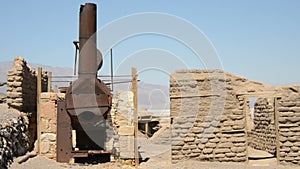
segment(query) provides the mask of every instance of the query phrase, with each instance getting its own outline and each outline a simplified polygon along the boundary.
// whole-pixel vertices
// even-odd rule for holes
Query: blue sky
[[[300,1],[296,0],[211,0],[202,1],[198,0],[183,1],[175,0],[153,0],[149,1],[131,0],[103,0],[101,1],[90,1],[98,4],[98,29],[103,28],[118,18],[137,13],[150,12],[158,12],[170,14],[186,20],[202,31],[215,47],[225,71],[240,75],[250,79],[277,85],[291,84],[295,83],[299,84],[300,76]],[[48,1],[14,1],[2,0],[0,4],[0,19],[1,23],[0,30],[0,61],[12,61],[15,56],[23,56],[30,62],[53,66],[73,67],[74,48],[72,41],[78,39],[78,16],[79,6],[87,1],[60,1],[56,0]],[[136,57],[150,55],[142,50],[157,49],[161,51],[153,50],[154,54],[161,55],[160,58],[167,58],[172,54],[184,61],[188,68],[204,69],[203,63],[195,60],[195,54],[183,45],[169,38],[156,35],[144,35],[127,39],[113,47],[115,67],[122,65],[125,58],[129,56]],[[168,76],[158,71],[148,71],[141,75],[141,79],[149,82],[164,83],[168,82]],[[103,73],[108,73],[109,60],[105,59]],[[128,72],[124,68],[118,72],[126,74],[131,71],[128,66]],[[172,63],[156,58],[160,62],[172,65]],[[172,69],[181,68],[179,64]],[[182,34],[188,33],[183,30]],[[132,56],[137,53],[141,55]]]

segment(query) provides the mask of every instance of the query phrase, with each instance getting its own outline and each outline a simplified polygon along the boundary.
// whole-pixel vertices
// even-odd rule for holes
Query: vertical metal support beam
[[[57,131],[56,146],[57,144],[56,151],[56,162],[69,163],[71,159],[72,161],[73,156],[72,155],[72,136],[71,121],[69,116],[65,108],[65,102],[61,101],[58,101],[57,110]]]
[[[40,101],[40,97],[42,89],[42,68],[40,67],[38,67],[37,82],[37,132],[38,148],[38,154],[40,154],[40,143],[41,137],[40,124],[41,126],[40,119],[40,103],[39,105]]]
[[[113,78],[113,61],[112,48],[110,49],[110,53],[111,67],[111,90],[113,91],[114,90],[113,87],[114,83]]]
[[[138,94],[137,77],[137,72],[136,68],[132,68],[132,89],[131,89],[134,95],[134,105],[135,109],[134,114],[134,147],[135,161],[135,165],[138,166],[139,164],[139,160],[138,143]]]
[[[274,117],[275,125],[276,141],[276,154],[277,164],[280,164],[279,158],[280,154],[280,149],[279,134],[279,119],[278,104],[278,99],[280,98],[274,97]]]
[[[48,85],[47,92],[51,92],[51,86],[52,76],[52,72],[48,72]]]

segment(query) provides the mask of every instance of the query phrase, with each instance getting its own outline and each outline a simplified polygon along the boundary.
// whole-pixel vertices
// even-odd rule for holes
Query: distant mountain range
[[[139,82],[138,86],[139,98],[139,108],[156,109],[169,109],[169,88],[170,87],[161,85],[145,83],[143,82]],[[44,71],[45,70],[51,72],[53,76],[72,76],[73,74],[73,70],[72,68],[60,67],[55,67],[37,64],[34,64],[28,63],[29,66],[34,68],[37,70],[38,67],[42,67]],[[0,62],[0,82],[6,82],[8,69],[9,70],[13,67],[13,63],[12,61],[10,62]],[[56,82],[51,83],[54,84],[52,85],[57,84],[59,88],[60,87],[64,87],[68,86],[68,82],[57,82],[60,81],[64,81],[66,80],[71,81],[74,79],[70,78],[62,78],[64,79],[56,78],[51,79]],[[119,90],[130,90],[131,84],[129,83],[121,83],[119,84],[115,84],[114,87],[114,92],[118,91]],[[6,93],[6,86],[2,87],[0,87],[0,93]]]

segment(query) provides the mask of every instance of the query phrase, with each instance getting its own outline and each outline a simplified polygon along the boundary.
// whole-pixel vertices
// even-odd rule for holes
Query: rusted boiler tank
[[[62,162],[68,162],[73,158],[77,158],[88,157],[103,154],[109,154],[110,152],[105,149],[106,131],[105,133],[106,125],[106,119],[111,107],[112,101],[110,90],[101,80],[97,78],[97,71],[101,68],[102,62],[102,58],[101,53],[97,50],[96,21],[96,5],[91,3],[86,3],[85,5],[81,5],[80,10],[79,39],[79,51],[78,74],[78,79],[71,84],[68,89],[66,94],[65,101],[58,103],[57,154],[57,161]],[[76,145],[72,140],[76,132]]]

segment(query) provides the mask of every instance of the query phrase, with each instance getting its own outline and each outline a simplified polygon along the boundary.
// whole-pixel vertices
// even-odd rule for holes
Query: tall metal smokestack
[[[85,5],[81,5],[80,10],[80,14],[79,35],[79,65],[78,72],[79,78],[83,76],[87,77],[88,76],[96,77],[94,76],[97,75],[97,67],[98,69],[97,60],[97,50],[96,33],[97,17],[96,19],[97,12],[97,8],[96,4],[90,3],[86,3]]]

